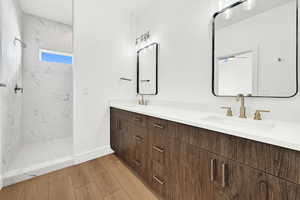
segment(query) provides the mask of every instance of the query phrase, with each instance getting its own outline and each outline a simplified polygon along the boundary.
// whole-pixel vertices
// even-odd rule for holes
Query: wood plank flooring
[[[51,173],[4,188],[0,192],[0,200],[159,200],[115,155],[110,155],[105,157],[94,160],[75,166],[64,169]]]

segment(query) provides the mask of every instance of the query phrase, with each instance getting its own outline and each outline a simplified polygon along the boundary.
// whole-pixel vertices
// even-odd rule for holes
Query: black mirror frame
[[[158,95],[158,60],[159,44],[157,43],[153,43],[149,45],[148,45],[141,49],[137,51],[137,94],[142,95]],[[140,52],[150,47],[153,47],[151,46],[155,46],[156,54],[156,90],[154,94],[143,94],[139,92],[139,70],[140,72],[139,67],[140,67],[139,58]]]
[[[219,97],[235,97],[233,96],[226,96],[218,95],[216,94],[214,89],[215,87],[215,25],[216,17],[221,14],[225,12],[226,10],[231,9],[237,6],[246,2],[248,1],[246,0],[241,0],[225,8],[218,12],[214,13],[213,17],[212,28],[212,92],[214,96]],[[298,0],[296,0],[296,47],[296,90],[294,94],[290,96],[283,97],[275,96],[251,96],[249,97],[260,98],[290,98],[294,97],[298,94],[299,90],[299,80],[298,82],[299,76],[299,68],[298,70],[299,56],[299,31],[298,32],[299,25],[298,20],[299,22],[299,17]]]

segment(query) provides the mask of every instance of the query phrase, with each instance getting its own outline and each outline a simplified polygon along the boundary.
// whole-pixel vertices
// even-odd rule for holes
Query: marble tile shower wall
[[[21,21],[22,13],[17,0],[11,1],[0,1],[0,34],[1,38],[0,45],[1,43],[0,51],[1,49],[0,60],[0,82],[7,84],[7,88],[0,88],[0,99],[1,103],[0,114],[1,124],[0,137],[2,137],[1,146],[3,167],[1,170],[6,171],[8,165],[14,157],[20,146],[21,136],[21,129],[20,131],[21,123],[22,101],[22,95],[14,93],[14,88],[17,83],[21,84],[22,80],[21,76],[22,66],[22,49],[18,44],[14,44],[14,38],[16,37],[21,38]]]
[[[42,62],[39,59],[39,49],[43,49],[68,53],[72,53],[72,27],[67,25],[30,15],[25,14],[23,18],[23,35],[28,47],[23,51],[23,82],[24,88],[22,122],[22,134],[24,143],[30,143],[46,141],[63,138],[72,137],[72,100],[73,96],[72,91],[72,65],[56,63]]]

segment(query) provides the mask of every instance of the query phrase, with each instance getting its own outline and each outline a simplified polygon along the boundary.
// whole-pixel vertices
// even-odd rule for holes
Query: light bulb
[[[220,10],[224,9],[224,0],[219,0],[219,10],[222,11]]]
[[[227,19],[227,20],[231,18],[232,12],[232,10],[231,9],[227,9],[224,13],[225,15],[225,19]]]
[[[247,0],[244,5],[245,5],[245,9],[248,10],[250,10],[254,8],[256,4],[256,0]]]

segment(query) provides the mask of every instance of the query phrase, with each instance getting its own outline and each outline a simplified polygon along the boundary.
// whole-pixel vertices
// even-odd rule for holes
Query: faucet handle
[[[231,107],[226,107],[224,106],[220,108],[227,110],[226,116],[231,117],[233,116],[233,112]]]
[[[261,112],[262,113],[265,112],[263,113],[268,113],[272,111],[266,110],[257,110],[255,113],[254,120],[262,120]]]

